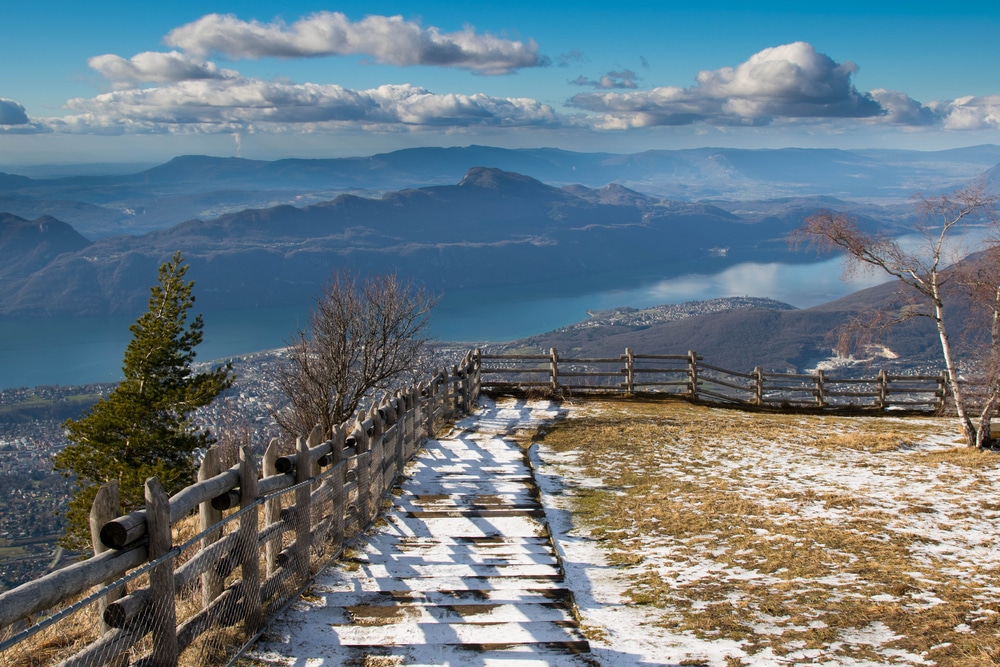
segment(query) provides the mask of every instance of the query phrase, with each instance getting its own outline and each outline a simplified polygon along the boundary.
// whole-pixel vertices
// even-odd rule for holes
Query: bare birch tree
[[[976,396],[979,413],[976,447],[982,448],[990,444],[990,423],[1000,405],[1000,239],[995,239],[974,261],[966,262],[957,269],[957,279],[964,292],[970,297],[974,315],[979,315],[974,332],[984,334],[985,340],[977,340],[972,387],[977,390]]]
[[[426,338],[429,313],[437,299],[409,281],[402,281],[394,275],[380,275],[360,280],[345,270],[334,274],[312,312],[308,332],[300,330],[288,349],[289,359],[279,372],[278,384],[290,402],[290,408],[276,413],[275,417],[282,429],[292,435],[307,434],[319,423],[324,434],[329,434],[334,426],[353,416],[363,399],[379,391],[392,389],[395,382],[419,369]]]
[[[988,440],[989,418],[996,406],[996,398],[992,398],[993,409],[981,414],[979,429],[973,424],[946,318],[945,296],[948,289],[964,289],[967,294],[983,301],[983,280],[975,289],[971,287],[975,281],[962,280],[959,272],[950,268],[966,253],[959,242],[959,235],[972,224],[987,224],[996,227],[996,198],[987,193],[982,182],[950,194],[934,198],[920,198],[920,223],[913,229],[920,241],[912,246],[880,232],[870,233],[861,229],[855,220],[836,212],[824,210],[808,217],[802,226],[791,235],[793,245],[806,244],[820,251],[842,253],[845,259],[847,273],[863,270],[879,270],[895,278],[918,295],[923,307],[918,309],[908,309],[901,319],[917,316],[928,317],[934,322],[940,343],[949,386],[965,440],[969,446],[984,446]],[[998,241],[987,240],[985,249],[993,252]],[[1000,318],[996,305],[991,308],[994,316]]]

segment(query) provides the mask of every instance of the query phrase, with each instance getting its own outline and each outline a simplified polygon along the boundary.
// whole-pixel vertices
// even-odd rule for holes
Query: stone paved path
[[[535,481],[520,446],[509,437],[514,431],[558,416],[547,404],[508,401],[497,405],[487,401],[477,414],[458,423],[449,437],[428,442],[425,450],[407,469],[408,478],[382,526],[346,560],[322,573],[308,593],[273,624],[251,656],[259,663],[298,665],[464,665],[483,666],[545,665],[570,667],[595,664],[575,619],[572,593],[563,586],[563,570],[550,540]]]

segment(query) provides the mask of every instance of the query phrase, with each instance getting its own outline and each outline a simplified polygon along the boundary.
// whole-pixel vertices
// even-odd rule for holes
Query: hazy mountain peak
[[[549,187],[534,178],[521,174],[490,167],[473,167],[468,170],[466,174],[459,183],[459,187],[475,187],[494,190],[506,187],[527,185],[545,189]]]
[[[56,257],[64,253],[76,252],[91,245],[91,242],[77,232],[73,227],[50,216],[43,216],[33,220],[27,220],[8,213],[0,213],[0,275],[6,280],[14,276],[23,276],[42,268]]]
[[[640,205],[646,203],[656,203],[658,200],[615,183],[611,183],[599,189],[590,188],[582,185],[570,185],[562,187],[562,191],[585,200],[598,203],[620,205]]]
[[[246,176],[264,168],[270,163],[266,162],[235,157],[220,157],[200,155],[185,155],[176,157],[165,163],[140,173],[139,176],[156,181],[202,181],[206,179],[218,179],[224,177],[231,177],[237,173]]]
[[[14,189],[26,186],[32,182],[32,179],[24,176],[0,172],[0,189]]]

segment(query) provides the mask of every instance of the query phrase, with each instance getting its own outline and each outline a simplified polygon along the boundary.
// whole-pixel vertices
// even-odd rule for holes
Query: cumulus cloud
[[[637,89],[635,72],[626,69],[622,71],[611,71],[600,77],[596,80],[589,79],[583,76],[571,81],[572,84],[582,86],[589,86],[600,89]]]
[[[212,51],[231,57],[296,56],[329,53],[366,53],[386,62],[447,64],[483,73],[498,73],[541,62],[534,46],[466,32],[447,34],[393,17],[372,17],[353,24],[339,14],[320,13],[291,25],[247,23],[230,16],[211,15],[171,32],[168,40],[182,51],[145,52],[128,59],[109,54],[92,57],[88,64],[112,83],[112,91],[93,97],[68,100],[66,116],[30,119],[20,103],[0,98],[0,133],[220,133],[341,131],[346,128],[377,132],[417,129],[464,131],[469,128],[545,127],[609,130],[704,123],[719,126],[754,126],[783,121],[850,119],[858,123],[967,130],[1000,129],[1000,96],[963,98],[924,105],[902,92],[883,89],[860,93],[851,81],[858,68],[852,62],[839,63],[802,42],[764,49],[737,66],[699,72],[694,85],[686,88],[665,86],[639,91],[633,70],[611,71],[596,79],[581,77],[569,83],[595,88],[572,97],[567,104],[579,113],[561,113],[535,99],[472,94],[439,93],[410,84],[380,86],[361,91],[334,85],[249,78],[204,59]],[[576,51],[567,60],[584,58]]]
[[[0,125],[12,126],[17,125],[26,125],[30,122],[25,109],[21,104],[13,100],[0,98]]]
[[[871,95],[858,92],[851,82],[851,77],[857,70],[855,63],[838,64],[803,41],[762,50],[738,66],[699,72],[696,85],[688,88],[660,87],[646,92],[612,93],[585,93],[574,96],[570,101],[572,106],[605,114],[601,124],[606,127],[626,127],[687,124],[701,121],[723,125],[756,125],[768,123],[777,118],[868,118],[882,115],[883,109]]]
[[[297,84],[244,78],[233,80],[190,80],[153,88],[137,88],[109,92],[95,97],[71,99],[67,104],[73,114],[61,120],[63,129],[88,128],[99,131],[103,128],[122,127],[125,131],[170,132],[184,128],[205,132],[232,132],[236,128],[265,126],[276,132],[294,127],[304,131],[338,123],[349,123],[366,127],[450,126],[455,127],[486,126],[513,127],[558,125],[558,117],[550,107],[527,98],[499,98],[482,95],[436,94],[424,88],[410,85],[387,85],[367,90],[352,90],[337,85]]]
[[[960,98],[952,101],[935,103],[929,106],[941,117],[944,128],[956,130],[971,130],[1000,129],[1000,94],[990,96],[972,96]]]
[[[902,92],[882,89],[875,89],[869,93],[884,111],[880,120],[892,124],[912,126],[923,126],[935,124],[940,120],[931,108],[925,106]]]
[[[239,76],[236,71],[220,69],[213,63],[204,61],[175,51],[166,53],[158,52],[144,52],[127,59],[117,55],[108,54],[91,57],[87,64],[117,86],[125,86],[143,82],[162,83],[189,80],[234,78]]]
[[[478,34],[470,27],[458,32],[445,33],[435,27],[424,28],[418,23],[404,20],[401,16],[369,16],[355,23],[341,13],[322,11],[288,25],[280,21],[269,23],[241,20],[233,15],[210,14],[171,31],[164,40],[167,44],[203,58],[214,52],[231,59],[274,57],[289,58],[340,55],[367,55],[382,63],[396,65],[429,65],[465,68],[481,74],[506,74],[521,68],[550,65],[548,58],[540,55],[535,41],[524,42],[505,39],[487,33]]]
[[[860,94],[851,83],[850,78],[859,68],[852,62],[838,64],[827,55],[818,53],[809,43],[798,42],[791,44],[764,49],[737,67],[698,73],[698,92],[709,98],[733,100],[738,107],[738,113],[756,116],[786,116],[861,117],[877,115],[882,111],[870,97]]]

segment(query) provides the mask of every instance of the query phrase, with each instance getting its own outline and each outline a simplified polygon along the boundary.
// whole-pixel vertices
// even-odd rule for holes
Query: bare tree
[[[979,412],[976,446],[982,448],[989,444],[990,434],[990,422],[1000,406],[1000,240],[995,239],[974,260],[963,263],[957,270],[957,278],[965,293],[970,297],[974,313],[980,315],[979,325],[973,328],[974,333],[986,332],[986,337],[975,348],[977,352],[974,362],[975,371],[973,388],[979,391],[976,396]]]
[[[996,199],[986,192],[984,184],[978,183],[951,194],[930,199],[920,198],[920,223],[913,229],[920,241],[912,246],[879,232],[871,233],[862,230],[855,220],[831,211],[820,211],[806,219],[804,224],[791,235],[793,245],[805,244],[826,252],[834,251],[844,254],[847,273],[863,270],[880,270],[898,280],[920,299],[921,307],[906,309],[895,321],[917,316],[928,317],[934,322],[940,342],[949,385],[965,440],[971,446],[984,446],[988,437],[989,414],[985,421],[985,433],[973,425],[946,319],[945,296],[948,289],[961,289],[974,298],[983,299],[982,286],[972,289],[974,281],[967,279],[963,281],[959,272],[951,268],[966,252],[958,242],[960,233],[971,224],[987,223],[996,227]],[[987,241],[987,251],[997,246],[997,241]],[[993,315],[1000,317],[997,306],[993,306]]]
[[[278,383],[291,404],[289,409],[276,413],[275,417],[282,429],[293,435],[308,434],[317,423],[325,434],[329,434],[334,426],[353,416],[363,399],[379,391],[392,389],[396,381],[419,369],[429,314],[437,299],[409,281],[402,281],[394,275],[380,275],[361,280],[344,270],[334,274],[312,312],[308,332],[300,330],[288,349],[289,361],[279,370]]]

